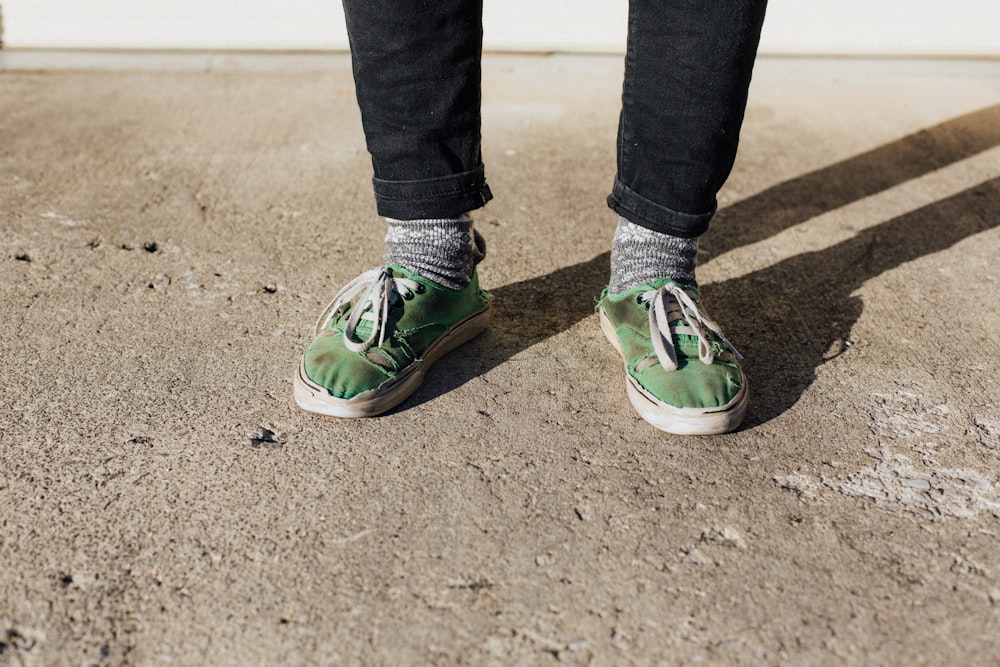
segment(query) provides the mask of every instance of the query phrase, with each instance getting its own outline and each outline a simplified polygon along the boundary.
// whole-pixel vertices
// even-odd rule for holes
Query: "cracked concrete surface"
[[[441,362],[412,400],[379,420],[339,421],[300,413],[291,400],[290,378],[316,317],[337,286],[378,262],[382,245],[348,65],[344,56],[91,55],[44,61],[52,55],[5,53],[0,67],[0,323],[0,665],[353,665],[994,664],[1000,651],[1000,319],[1000,64],[993,62],[762,59],[758,65],[737,166],[720,199],[720,213],[702,243],[700,271],[709,310],[744,353],[753,394],[746,425],[727,437],[681,438],[655,432],[634,414],[624,395],[619,361],[601,337],[592,306],[605,282],[613,216],[602,204],[613,174],[620,63],[608,57],[487,57],[484,88],[484,153],[496,199],[475,217],[491,248],[481,274],[497,305],[492,330]]]

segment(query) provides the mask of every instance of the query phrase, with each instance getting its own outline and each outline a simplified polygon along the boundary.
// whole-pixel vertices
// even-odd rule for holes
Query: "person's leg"
[[[362,275],[338,293],[317,327],[317,336],[304,355],[295,383],[295,398],[303,409],[340,417],[370,416],[388,411],[417,389],[427,368],[439,357],[481,332],[489,320],[489,295],[479,288],[475,268],[485,249],[481,238],[472,231],[468,212],[483,205],[492,197],[485,181],[480,148],[480,112],[481,0],[440,0],[431,4],[393,0],[344,0],[357,93],[367,145],[372,158],[377,208],[388,224],[384,267]]]
[[[642,416],[660,429],[678,433],[716,433],[738,427],[747,406],[746,384],[737,353],[703,311],[695,279],[696,240],[706,229],[716,209],[716,195],[733,166],[766,0],[732,0],[709,4],[692,0],[631,0],[626,68],[618,142],[618,171],[608,205],[620,216],[612,251],[612,280],[599,305],[602,326],[611,343],[625,356],[629,397]]]
[[[427,5],[399,0],[343,0],[358,99],[374,172],[373,183],[378,211],[387,221],[385,265],[402,265],[448,288],[459,289],[469,284],[475,263],[481,258],[471,240],[471,223],[465,214],[484,205],[492,196],[485,180],[480,147],[480,102],[482,26],[482,0],[444,0]]]
[[[765,0],[724,0],[708,3],[691,0],[632,0],[630,4],[629,35],[618,142],[618,171],[608,205],[628,221],[651,230],[686,238],[699,237],[706,229],[716,207],[716,195],[729,174],[735,158],[755,56],[766,5]]]
[[[428,4],[401,0],[344,0],[357,94],[365,134],[374,169],[374,187],[379,215],[400,220],[455,218],[485,204],[491,197],[483,173],[480,145],[480,101],[482,25],[482,0],[437,0]]]

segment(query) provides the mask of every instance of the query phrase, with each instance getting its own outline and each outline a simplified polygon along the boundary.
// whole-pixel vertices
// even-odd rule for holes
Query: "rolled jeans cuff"
[[[694,238],[700,236],[707,230],[709,223],[716,211],[717,205],[713,202],[710,212],[699,214],[691,214],[675,211],[643,197],[632,190],[621,181],[616,179],[612,192],[607,201],[610,208],[628,221],[656,232],[663,233],[684,238]]]
[[[373,183],[378,213],[382,216],[402,220],[413,220],[433,218],[453,218],[481,207],[493,198],[485,179],[484,169],[481,165],[474,170],[432,179],[405,181],[391,181],[373,178]]]

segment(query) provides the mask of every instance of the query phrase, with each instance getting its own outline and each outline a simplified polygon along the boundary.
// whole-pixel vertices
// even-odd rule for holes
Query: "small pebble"
[[[251,447],[255,448],[278,449],[282,446],[281,439],[276,432],[268,428],[261,428],[250,440]]]
[[[682,559],[682,563],[683,562],[695,565],[702,565],[705,563],[705,559],[697,549],[692,549],[686,553]]]

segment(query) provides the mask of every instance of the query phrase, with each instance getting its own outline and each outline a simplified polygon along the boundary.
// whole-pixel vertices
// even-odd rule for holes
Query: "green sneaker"
[[[397,265],[366,272],[346,285],[327,307],[317,324],[315,339],[305,353],[294,381],[294,397],[299,406],[305,410],[331,416],[351,418],[373,416],[386,412],[407,398],[419,387],[428,368],[443,355],[470,340],[486,329],[490,315],[490,295],[479,288],[477,272],[473,273],[470,284],[462,290],[450,290]]]
[[[683,285],[670,279],[662,279],[653,283],[636,287],[621,294],[612,294],[605,288],[598,305],[601,327],[608,340],[624,359],[628,397],[642,418],[660,430],[681,435],[703,435],[724,433],[734,430],[742,422],[748,403],[747,381],[739,364],[742,357],[732,344],[724,337],[719,327],[703,313],[700,294],[695,287]]]

